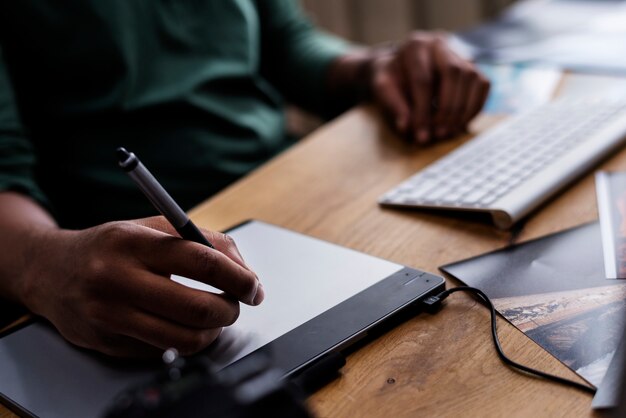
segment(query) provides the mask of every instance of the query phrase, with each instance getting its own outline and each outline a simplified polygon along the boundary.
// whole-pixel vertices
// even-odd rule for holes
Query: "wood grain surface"
[[[471,135],[423,148],[407,144],[391,132],[374,107],[362,106],[327,124],[293,147],[191,212],[192,217],[200,226],[220,230],[250,218],[260,219],[380,257],[432,272],[438,272],[438,266],[597,219],[593,175],[588,174],[536,212],[514,233],[499,230],[488,223],[466,217],[421,211],[385,209],[375,203],[379,196],[421,168],[465,142]],[[591,395],[520,374],[504,366],[495,353],[490,335],[488,311],[469,296],[456,294],[447,299],[445,308],[436,315],[422,314],[394,329],[351,355],[338,378],[310,398],[309,405],[318,417],[399,417],[408,416],[547,417],[600,416],[590,411]],[[514,359],[545,371],[581,381],[574,373],[512,326],[499,317],[500,333],[505,351]],[[621,151],[603,163],[603,169],[626,170],[626,151]],[[481,116],[473,126],[474,133],[492,125],[497,120]],[[0,418],[13,416],[2,408]],[[448,278],[448,287],[459,284]]]
[[[419,169],[463,143],[470,136],[424,148],[407,145],[390,132],[374,107],[360,107],[318,130],[301,143],[214,198],[192,211],[193,218],[204,227],[221,230],[248,218],[261,219],[345,246],[435,273],[438,266],[508,245],[511,241],[522,241],[597,219],[593,175],[587,175],[532,215],[515,234],[498,230],[491,225],[466,218],[419,211],[384,209],[376,204],[376,198]],[[489,315],[485,308],[470,297],[457,294],[447,300],[445,309],[435,316],[423,314],[397,328],[350,356],[339,378],[311,397],[310,405],[319,417],[474,416],[592,416],[590,395],[514,372],[503,365],[495,353],[489,331]],[[546,371],[581,381],[575,374],[501,318],[499,324],[505,350],[513,358]],[[621,152],[603,164],[606,169],[626,169],[626,152]],[[474,125],[478,131],[493,124],[495,120],[484,117]],[[448,286],[459,284],[449,278]]]

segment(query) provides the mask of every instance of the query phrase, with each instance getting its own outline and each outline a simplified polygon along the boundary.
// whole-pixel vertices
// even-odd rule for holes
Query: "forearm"
[[[13,192],[0,192],[0,298],[23,304],[24,286],[26,275],[31,273],[36,259],[44,249],[43,237],[58,230],[57,224],[50,214],[33,200],[23,195]]]

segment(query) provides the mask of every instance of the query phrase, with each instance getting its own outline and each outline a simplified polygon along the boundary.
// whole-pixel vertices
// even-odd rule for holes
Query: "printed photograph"
[[[626,278],[626,172],[598,172],[596,175],[596,188],[598,200],[598,209],[600,220],[606,277],[609,278]]]
[[[534,341],[593,385],[598,386],[601,382],[620,341],[626,322],[626,281],[605,279],[604,275],[600,228],[598,223],[592,223],[512,247],[441,267],[442,270],[469,285],[480,288],[490,297],[499,313]]]
[[[626,283],[602,287],[497,299],[493,301],[496,308],[502,315],[532,339],[595,386],[599,385],[606,372],[620,339],[626,317]]]

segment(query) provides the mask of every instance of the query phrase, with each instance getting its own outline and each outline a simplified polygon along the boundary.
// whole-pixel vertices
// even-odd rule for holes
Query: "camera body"
[[[145,417],[168,418],[178,417],[203,418],[211,417],[220,418],[246,418],[270,416],[275,417],[312,418],[304,403],[304,395],[295,385],[283,378],[283,373],[271,367],[269,359],[261,353],[256,353],[241,360],[223,370],[216,371],[208,361],[200,357],[191,359],[180,358],[174,349],[168,349],[163,356],[167,368],[160,372],[150,381],[120,393],[105,414],[104,418],[141,418]]]

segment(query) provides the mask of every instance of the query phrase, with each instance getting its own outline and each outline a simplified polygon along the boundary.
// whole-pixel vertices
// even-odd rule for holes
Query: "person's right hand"
[[[109,355],[138,357],[156,354],[169,347],[174,347],[184,354],[195,353],[208,346],[220,333],[222,327],[232,324],[239,316],[239,301],[251,305],[258,305],[264,299],[264,291],[255,273],[248,268],[231,238],[220,233],[203,231],[215,249],[179,238],[169,223],[162,216],[131,221],[113,222],[80,231],[52,230],[39,238],[43,241],[33,251],[30,270],[22,282],[23,303],[33,312],[48,319],[66,339],[78,346],[99,351]],[[194,279],[223,290],[223,295],[192,289],[170,280],[171,273]]]
[[[420,32],[414,32],[409,38],[398,44],[396,48],[387,51],[373,52],[371,60],[371,92],[374,99],[380,106],[398,132],[419,144],[426,144],[434,141],[453,137],[466,131],[469,123],[482,108],[487,98],[490,86],[489,82],[472,63],[461,58],[450,49],[443,34]]]

